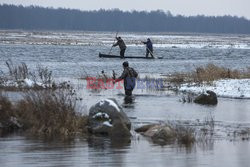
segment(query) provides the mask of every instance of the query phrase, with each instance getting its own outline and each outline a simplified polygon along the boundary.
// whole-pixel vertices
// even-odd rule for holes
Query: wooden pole
[[[115,39],[110,49],[109,54],[110,56],[113,46],[115,43],[118,33],[118,32],[117,30]]]

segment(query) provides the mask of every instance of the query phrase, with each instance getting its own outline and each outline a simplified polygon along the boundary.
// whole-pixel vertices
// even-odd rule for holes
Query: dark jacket
[[[146,48],[147,47],[146,49],[148,49],[152,52],[153,52],[153,45],[151,41],[152,40],[147,40],[147,41],[142,43],[146,44]]]
[[[113,45],[114,47],[118,45],[120,49],[121,50],[122,50],[126,49],[126,45],[122,39],[121,38],[117,38],[117,42]]]
[[[124,70],[122,74],[117,80],[118,81],[122,80],[123,78],[124,82],[124,89],[127,90],[133,90],[135,86],[136,79],[138,75],[136,71],[132,68],[131,67],[128,67],[124,68]]]

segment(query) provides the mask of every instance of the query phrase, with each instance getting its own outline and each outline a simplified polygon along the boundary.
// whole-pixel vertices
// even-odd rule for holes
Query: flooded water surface
[[[87,75],[95,76],[103,70],[109,75],[114,69],[119,75],[122,71],[122,59],[106,59],[97,57],[99,53],[109,53],[115,34],[107,32],[10,32],[2,31],[0,39],[0,65],[1,71],[8,71],[5,62],[10,59],[15,63],[25,62],[31,71],[38,65],[47,66],[53,73],[55,79],[69,81],[75,86],[77,93],[83,100],[77,103],[83,108],[82,112],[88,115],[88,109],[100,100],[107,98],[115,98],[121,106],[132,122],[132,138],[128,141],[113,141],[108,138],[91,136],[87,137],[78,137],[72,140],[31,138],[19,133],[0,137],[0,166],[18,166],[22,167],[37,166],[173,166],[180,167],[189,166],[242,167],[249,166],[250,148],[249,136],[234,135],[246,131],[250,131],[250,99],[219,98],[217,106],[204,106],[192,103],[184,103],[180,102],[182,95],[166,90],[135,89],[133,103],[128,105],[124,99],[123,90],[112,89],[95,92],[86,89],[86,82],[80,78]],[[248,67],[250,63],[250,37],[241,35],[173,34],[157,34],[124,33],[120,34],[128,45],[126,54],[130,56],[145,56],[145,47],[139,42],[150,37],[154,43],[155,55],[164,59],[146,60],[134,59],[128,60],[131,66],[135,68],[141,76],[155,77],[176,72],[188,72],[199,66],[211,63],[233,69],[243,69]],[[134,128],[148,123],[171,122],[200,129],[207,120],[212,120],[214,124],[214,133],[212,137],[188,147],[175,144],[161,146],[134,132]],[[118,48],[112,48],[111,54],[119,54]],[[7,94],[14,99],[19,97],[12,92]]]

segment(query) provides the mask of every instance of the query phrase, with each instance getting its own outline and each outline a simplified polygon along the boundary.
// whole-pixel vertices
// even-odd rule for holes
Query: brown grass
[[[2,123],[10,119],[11,116],[14,116],[13,107],[11,103],[7,97],[3,95],[1,91],[0,92],[0,123]]]
[[[11,102],[10,101],[6,96],[1,93],[1,90],[0,93],[0,135],[2,135],[7,134],[16,130],[20,126],[22,126],[19,123],[16,119],[16,113]]]
[[[190,145],[194,143],[196,141],[194,131],[195,131],[194,128],[193,128],[186,126],[177,125],[173,127],[175,130],[177,141],[179,144]]]
[[[49,90],[37,91],[30,91],[25,94],[23,99],[12,105],[8,98],[1,95],[0,98],[0,123],[8,120],[12,117],[15,117],[22,126],[22,130],[26,131],[29,134],[40,136],[58,136],[71,137],[79,133],[83,134],[87,132],[86,128],[87,124],[87,117],[76,111],[76,99],[73,94],[71,90],[60,89],[56,91]]]
[[[181,73],[175,73],[169,76],[167,77],[169,77],[168,81],[172,83],[177,85],[184,82],[187,76],[187,74]]]
[[[243,70],[235,70],[223,67],[217,66],[213,64],[209,64],[205,66],[197,67],[194,71],[183,73],[175,73],[169,76],[168,77],[168,82],[175,84],[173,85],[178,85],[189,82],[194,82],[199,84],[204,83],[210,83],[213,81],[221,79],[241,79],[250,78],[250,67],[247,68]]]
[[[53,84],[52,71],[49,70],[48,67],[44,67],[40,65],[38,65],[37,68],[38,75],[41,82],[42,83],[45,85],[49,86]]]
[[[14,81],[18,81],[18,80],[27,78],[29,74],[27,65],[25,63],[21,63],[20,65],[15,66],[11,60],[9,60],[5,62],[7,67],[9,71],[9,77],[11,77]]]
[[[243,77],[243,73],[238,70],[234,70],[223,67],[220,67],[213,64],[209,64],[204,67],[197,67],[195,71],[191,73],[192,79],[193,77],[194,82],[208,82],[217,80],[222,79],[238,79]]]
[[[17,106],[19,117],[24,126],[24,129],[27,130],[33,134],[53,136],[60,135],[67,136],[75,134],[79,132],[86,132],[87,117],[86,117],[75,111],[75,101],[72,97],[71,92],[64,92],[64,90],[56,91],[47,90],[45,91],[31,91],[27,93],[24,97],[24,99],[18,102]]]

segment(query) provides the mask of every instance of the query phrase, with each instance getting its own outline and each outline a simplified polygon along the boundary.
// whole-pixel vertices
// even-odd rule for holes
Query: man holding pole
[[[124,42],[121,38],[122,37],[116,37],[117,42],[114,44],[113,43],[113,47],[114,47],[118,45],[120,49],[120,54],[121,58],[124,58],[125,50],[126,50],[126,46]]]
[[[146,42],[141,41],[143,42],[142,43],[146,45],[146,58],[148,58],[149,52],[150,54],[154,59],[153,50],[153,45],[149,37]]]

